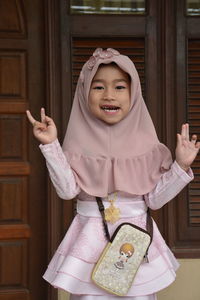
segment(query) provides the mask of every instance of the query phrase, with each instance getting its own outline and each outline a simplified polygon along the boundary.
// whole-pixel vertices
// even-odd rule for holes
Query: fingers
[[[186,125],[186,137],[188,141],[190,137],[189,136],[189,124],[188,123],[184,125]]]
[[[49,116],[45,116],[45,119],[47,126],[55,126],[55,124],[52,118],[48,117]]]
[[[187,123],[182,125],[181,134],[182,138],[186,140],[189,140],[189,124]]]
[[[186,138],[186,129],[185,124],[183,124],[181,130],[181,136],[182,138]]]
[[[42,107],[40,112],[41,118],[41,122],[36,120],[32,115],[28,109],[26,112],[27,116],[29,120],[33,127],[33,131],[35,132],[39,130],[41,131],[45,131],[48,127],[48,126],[55,127],[55,124],[52,118],[48,117],[45,113],[45,109],[43,108]]]
[[[44,123],[45,123],[46,118],[45,113],[45,109],[43,108],[41,108],[41,113],[40,111],[41,117],[41,122]]]
[[[36,121],[31,114],[29,110],[27,110],[26,113],[29,120],[32,125],[34,126],[34,125]]]
[[[196,144],[197,140],[197,135],[193,134],[195,135],[192,135],[191,142],[194,144]]]
[[[26,111],[27,116],[30,122],[34,128],[34,131],[36,128],[36,131],[39,127],[42,130],[46,129],[46,125],[45,122],[46,124],[45,117],[46,119],[45,112],[44,108],[42,108],[41,111],[41,118],[42,122],[40,122],[33,118],[33,117],[29,110]]]
[[[43,108],[41,108],[41,122],[46,124],[50,125],[54,124],[53,120],[45,114],[45,109]]]
[[[39,122],[35,119],[34,119],[32,115],[28,109],[26,112],[28,118],[30,122],[33,126],[37,123],[35,122]],[[43,108],[41,108],[41,113],[40,111],[41,118],[41,122],[44,123],[46,122],[46,118],[47,116],[45,114],[45,109]]]
[[[199,150],[200,146],[200,142],[197,142],[197,135],[193,134],[195,135],[192,135],[191,141],[195,146],[195,148]]]
[[[189,129],[189,125],[190,124],[186,123],[184,125],[183,123],[181,130],[181,134],[177,134],[177,142],[178,142],[184,145],[187,145],[188,142],[190,142],[195,145],[196,148],[199,148],[199,142],[197,142],[197,136],[198,135],[194,134],[191,136],[191,140],[190,141]]]
[[[199,149],[200,149],[200,142],[197,142],[195,145],[196,148]]]
[[[182,144],[182,136],[179,134],[177,134],[177,142],[178,144]]]

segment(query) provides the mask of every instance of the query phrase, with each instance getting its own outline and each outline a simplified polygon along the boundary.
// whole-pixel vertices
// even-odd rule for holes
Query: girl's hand
[[[45,144],[52,143],[57,137],[57,129],[53,120],[49,117],[45,115],[45,109],[43,108],[41,108],[41,122],[34,119],[29,110],[26,111],[27,116],[30,122],[33,126],[33,133],[36,138],[43,144]]]
[[[190,142],[189,135],[189,124],[183,124],[182,127],[181,134],[177,134],[177,145],[175,155],[176,153],[176,160],[180,167],[186,171],[188,171],[189,168],[192,163],[196,157],[200,148],[200,142],[197,142],[197,136],[193,134]]]

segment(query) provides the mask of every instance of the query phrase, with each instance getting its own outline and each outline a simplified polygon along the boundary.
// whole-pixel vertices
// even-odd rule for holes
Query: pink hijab
[[[138,74],[134,65],[130,59],[126,56],[122,55],[116,50],[109,48],[105,50],[98,48],[84,65],[79,77],[70,118],[66,134],[63,145],[63,150],[70,164],[75,176],[77,182],[81,189],[87,193],[94,196],[106,197],[110,193],[116,191],[120,191],[135,195],[143,195],[149,192],[154,188],[162,174],[169,169],[172,161],[170,152],[167,147],[159,142],[155,129],[142,97],[140,82]],[[118,123],[113,125],[109,125],[94,117],[90,112],[88,108],[88,96],[92,80],[97,71],[100,64],[108,64],[112,62],[115,63],[124,71],[130,75],[131,79],[131,106],[128,115]]]

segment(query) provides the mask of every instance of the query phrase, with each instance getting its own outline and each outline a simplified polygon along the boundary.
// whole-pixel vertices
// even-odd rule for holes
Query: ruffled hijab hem
[[[172,162],[171,154],[168,148],[163,143],[159,143],[150,148],[147,153],[138,156],[125,158],[123,157],[102,157],[88,156],[76,153],[65,153],[75,176],[77,183],[84,192],[93,196],[105,197],[110,193],[118,191],[125,192],[134,195],[143,195],[153,190],[153,189],[163,173],[169,169]]]

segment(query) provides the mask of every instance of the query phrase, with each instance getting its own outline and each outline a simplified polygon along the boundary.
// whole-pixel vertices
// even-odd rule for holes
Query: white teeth
[[[117,109],[102,109],[105,111],[109,112],[113,111],[114,112],[119,110]]]
[[[108,112],[112,111],[115,112],[113,111],[118,111],[119,109],[119,107],[101,107],[102,110],[103,108],[103,110]]]

